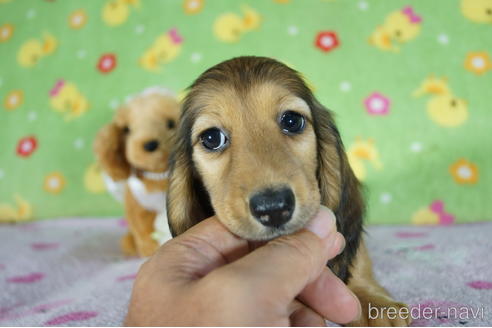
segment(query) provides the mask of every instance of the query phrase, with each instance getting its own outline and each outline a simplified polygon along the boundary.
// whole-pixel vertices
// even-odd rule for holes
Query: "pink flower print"
[[[418,232],[402,231],[404,232],[399,232],[395,233],[395,236],[398,238],[406,239],[407,238],[417,238],[426,237],[428,234],[425,232]]]
[[[364,104],[368,113],[371,115],[386,115],[389,113],[390,105],[390,99],[381,94],[377,92],[374,92],[364,100]]]
[[[477,280],[479,281],[474,281],[467,283],[468,286],[473,288],[476,289],[492,289],[492,281],[485,281]]]
[[[43,273],[35,272],[37,273],[33,273],[21,276],[15,276],[7,279],[8,282],[13,283],[33,283],[43,279],[45,275]]]
[[[17,308],[26,305],[22,303],[17,303],[16,305],[6,308],[0,308],[0,322],[8,320],[10,321],[21,318],[34,315],[40,313],[45,313],[53,309],[59,308],[72,302],[73,301],[69,299],[62,300],[38,305],[28,310],[24,311],[17,311],[13,313],[10,311]]]
[[[415,247],[414,250],[424,251],[429,250],[435,249],[435,245],[430,243],[428,244],[423,244],[425,245]]]
[[[41,242],[31,243],[31,247],[33,250],[37,250],[41,251],[44,250],[55,249],[59,247],[59,243],[55,243]]]
[[[136,273],[134,274],[130,274],[121,276],[116,279],[119,282],[123,281],[132,280],[136,279],[137,274]]]
[[[94,317],[98,315],[98,313],[97,312],[89,311],[80,311],[78,312],[73,312],[63,315],[54,318],[46,322],[45,321],[45,325],[50,325],[48,326],[57,325],[66,325],[66,323],[68,323],[72,321],[81,321],[89,319]]]

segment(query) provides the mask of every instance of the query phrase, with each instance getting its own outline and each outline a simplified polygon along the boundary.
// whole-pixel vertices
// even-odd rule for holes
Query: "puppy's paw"
[[[124,254],[128,256],[135,256],[137,255],[137,251],[133,235],[132,234],[128,232],[128,233],[124,235],[121,239],[120,243],[121,249],[122,249]]]
[[[362,308],[362,314],[360,319],[349,324],[348,326],[359,327],[374,327],[378,326],[393,327],[406,327],[410,325],[411,319],[410,310],[406,304],[392,300],[392,299],[384,295],[374,295],[369,294],[365,295],[358,295]]]
[[[157,242],[149,237],[149,238],[145,240],[137,241],[137,245],[138,255],[141,257],[148,257],[153,255],[158,248],[159,246]]]

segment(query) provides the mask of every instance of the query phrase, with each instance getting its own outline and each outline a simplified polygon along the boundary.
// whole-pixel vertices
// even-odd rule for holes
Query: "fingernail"
[[[332,231],[335,224],[335,217],[332,211],[325,206],[321,206],[319,211],[315,217],[307,224],[306,229],[312,232],[322,239],[328,236]]]

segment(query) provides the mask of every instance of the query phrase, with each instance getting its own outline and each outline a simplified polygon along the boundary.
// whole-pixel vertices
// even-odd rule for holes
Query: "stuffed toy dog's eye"
[[[287,134],[297,134],[301,133],[304,129],[305,125],[305,121],[304,117],[300,114],[296,112],[292,111],[286,111],[281,115],[279,124],[283,132]]]
[[[167,121],[167,125],[168,129],[174,129],[176,124],[175,125],[175,121],[171,119],[170,119],[168,120]]]
[[[123,128],[123,132],[124,134],[128,134],[130,131],[129,127],[128,126],[124,126]]]
[[[228,139],[226,135],[220,129],[216,128],[211,128],[201,133],[200,140],[203,146],[207,149],[211,151],[219,151],[225,148],[228,143]]]

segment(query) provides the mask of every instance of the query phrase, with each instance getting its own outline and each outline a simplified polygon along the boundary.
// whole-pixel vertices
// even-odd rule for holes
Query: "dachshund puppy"
[[[166,193],[168,185],[168,177],[167,166],[172,141],[176,128],[180,110],[179,104],[175,98],[167,89],[156,87],[151,87],[126,102],[123,106],[118,109],[112,122],[102,128],[96,138],[94,146],[98,161],[103,171],[103,175],[108,190],[118,200],[124,203],[126,219],[128,223],[129,230],[120,243],[124,253],[128,255],[150,256],[157,248],[159,244],[171,238],[168,226],[166,208]]]
[[[396,311],[407,306],[394,301],[385,290],[373,278],[370,260],[361,238],[364,207],[359,184],[348,162],[340,136],[330,112],[319,103],[296,71],[272,59],[260,57],[239,57],[221,63],[204,72],[192,85],[184,102],[175,147],[171,156],[171,176],[167,202],[169,224],[173,235],[181,234],[202,219],[215,215],[232,232],[245,239],[257,241],[266,240],[301,229],[318,212],[320,203],[334,210],[337,218],[337,227],[347,240],[345,250],[327,264],[360,299],[364,314],[354,325],[407,325],[407,321],[398,317],[391,319],[386,315],[374,320],[369,319],[368,306],[379,308],[395,307]]]

